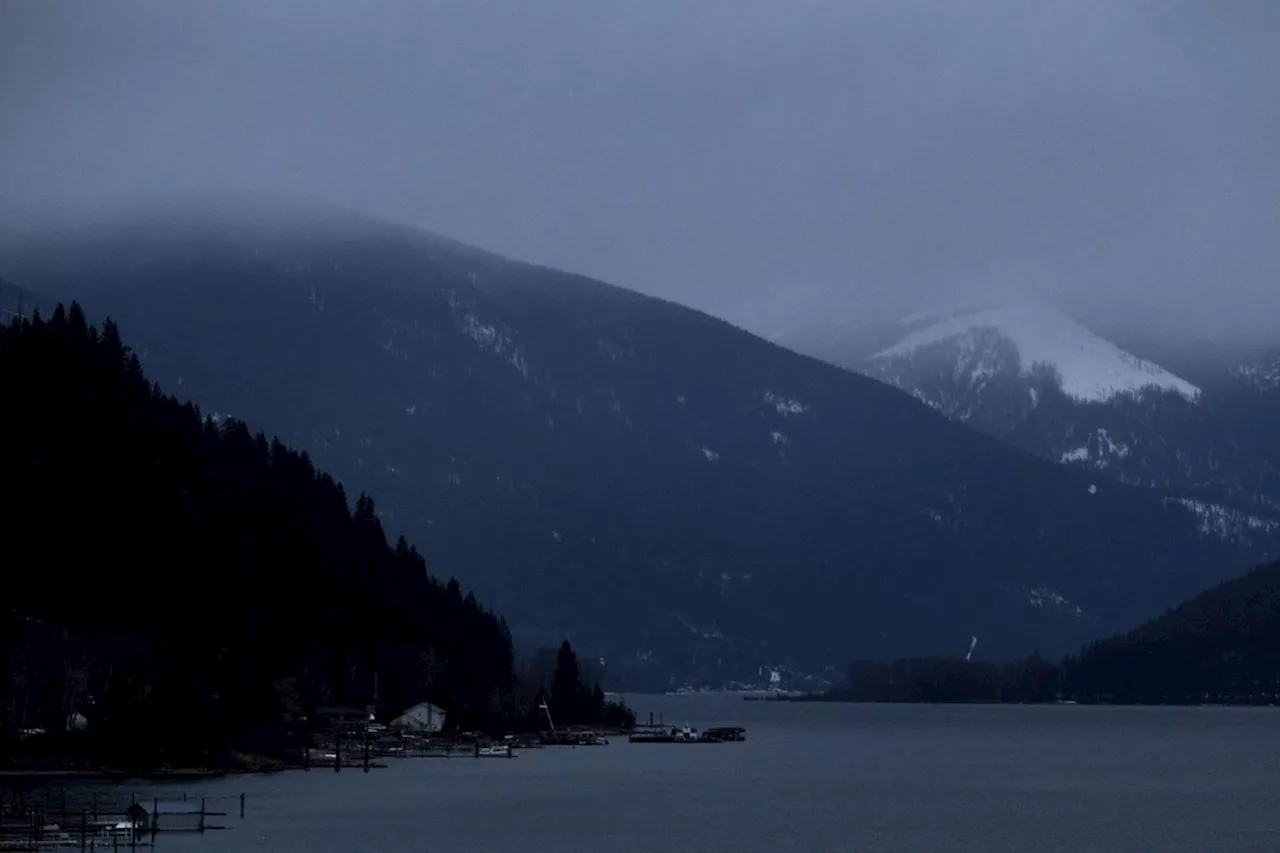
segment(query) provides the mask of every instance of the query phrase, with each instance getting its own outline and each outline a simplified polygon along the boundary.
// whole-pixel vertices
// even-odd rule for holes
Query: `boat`
[[[482,746],[477,745],[475,753],[475,757],[492,757],[513,758],[516,754],[514,750],[510,744],[490,744],[492,745]]]

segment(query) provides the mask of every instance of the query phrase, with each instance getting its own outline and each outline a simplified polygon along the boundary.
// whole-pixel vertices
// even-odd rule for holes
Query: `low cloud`
[[[368,209],[504,253],[581,272],[690,304],[760,329],[797,317],[844,315],[873,321],[934,304],[1013,296],[1042,298],[1094,313],[1116,311],[1175,332],[1257,331],[1280,314],[1280,79],[1280,5],[1269,2],[996,2],[660,0],[629,2],[464,3],[391,0],[369,3],[227,0],[211,3],[6,0],[0,17],[0,214],[19,220],[41,210],[178,190],[233,189],[307,195]]]

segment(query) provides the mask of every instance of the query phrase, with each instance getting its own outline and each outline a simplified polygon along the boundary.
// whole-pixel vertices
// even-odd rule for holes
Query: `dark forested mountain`
[[[95,331],[76,307],[0,328],[0,446],[5,447],[3,595],[0,612],[0,762],[24,730],[44,728],[55,738],[73,713],[87,716],[96,759],[138,765],[224,762],[231,749],[274,750],[290,746],[283,720],[300,718],[322,704],[373,705],[394,712],[426,699],[448,708],[455,725],[506,724],[529,709],[516,709],[511,638],[505,624],[458,588],[428,575],[423,559],[403,538],[389,548],[372,499],[360,494],[352,511],[343,488],[302,454],[228,419],[218,424],[152,386],[112,322]]]
[[[50,295],[80,298],[93,315],[112,313],[137,342],[147,372],[221,417],[237,415],[283,436],[354,487],[377,495],[381,523],[418,541],[430,564],[447,565],[510,619],[518,641],[551,646],[565,636],[612,679],[675,675],[715,680],[755,673],[762,664],[814,667],[860,658],[962,651],[976,633],[984,654],[1058,653],[1141,620],[1256,561],[1270,545],[1267,535],[1224,539],[1190,506],[1084,471],[1047,463],[958,426],[893,388],[778,347],[701,313],[569,274],[503,259],[422,232],[343,214],[263,214],[249,209],[198,216],[169,211],[27,239],[0,253],[0,274]]]
[[[902,388],[952,419],[1043,458],[1133,485],[1173,491],[1201,516],[1205,529],[1238,539],[1269,535],[1280,527],[1280,450],[1271,438],[1280,422],[1280,382],[1273,358],[1235,356],[1235,362],[1222,362],[1222,353],[1203,351],[1197,359],[1186,355],[1179,362],[1195,373],[1196,385],[1107,341],[1054,309],[1041,305],[1007,305],[911,319],[893,327],[860,332],[844,327],[794,329],[780,337],[788,345]]]
[[[1067,678],[1073,692],[1087,699],[1127,702],[1276,702],[1280,697],[1280,563],[1271,563],[1211,589],[1129,633],[1092,644],[1077,659],[1068,663]]]

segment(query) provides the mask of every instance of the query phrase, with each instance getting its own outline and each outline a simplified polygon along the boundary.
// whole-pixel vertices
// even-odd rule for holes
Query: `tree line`
[[[973,662],[957,659],[906,659],[889,662],[858,661],[848,666],[845,685],[824,698],[848,701],[907,702],[1054,702],[1146,704],[1273,704],[1280,701],[1280,562],[1274,562],[1211,589],[1129,633],[1097,641],[1060,661],[1047,661],[1036,654],[1025,660],[1005,663]]]
[[[110,319],[98,331],[75,303],[49,317],[17,318],[0,330],[0,482],[5,498],[0,606],[0,759],[18,757],[36,732],[46,751],[119,766],[223,766],[239,751],[273,753],[297,747],[297,722],[323,704],[402,710],[424,700],[447,709],[449,727],[510,730],[537,724],[537,707],[516,673],[512,638],[505,621],[462,590],[457,581],[431,574],[421,554],[402,537],[390,545],[372,497],[362,494],[352,503],[340,483],[315,467],[308,456],[235,420],[216,420],[151,385]],[[581,715],[604,715],[607,708],[583,705]]]

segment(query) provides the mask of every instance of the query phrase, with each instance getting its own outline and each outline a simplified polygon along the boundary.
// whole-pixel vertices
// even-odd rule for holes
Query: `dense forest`
[[[513,643],[505,622],[459,588],[430,574],[423,558],[403,538],[389,546],[372,497],[359,495],[352,506],[341,484],[315,468],[309,458],[235,420],[216,421],[152,386],[111,320],[98,332],[74,305],[0,328],[0,447],[5,448],[3,598],[0,608],[0,759],[14,759],[37,731],[46,751],[119,766],[225,765],[237,751],[271,753],[295,747],[299,721],[320,704],[371,705],[393,714],[426,699],[447,709],[451,726],[494,730],[537,724],[537,709],[515,674]],[[621,709],[592,703],[573,706],[583,718],[617,716]]]
[[[1272,704],[1280,699],[1280,561],[1259,567],[1241,577],[1219,585],[1125,635],[1097,642],[1086,648],[1078,659],[1068,660],[1066,672],[1071,693],[1087,701],[1192,703],[1207,702]]]
[[[1031,702],[1064,701],[1139,704],[1273,704],[1280,700],[1280,561],[1256,568],[1242,577],[1217,586],[1131,632],[1092,644],[1057,664],[1034,656],[1024,661],[1000,664],[949,659],[904,659],[890,663],[860,662],[849,665],[846,685],[826,698],[849,701],[920,702]]]

